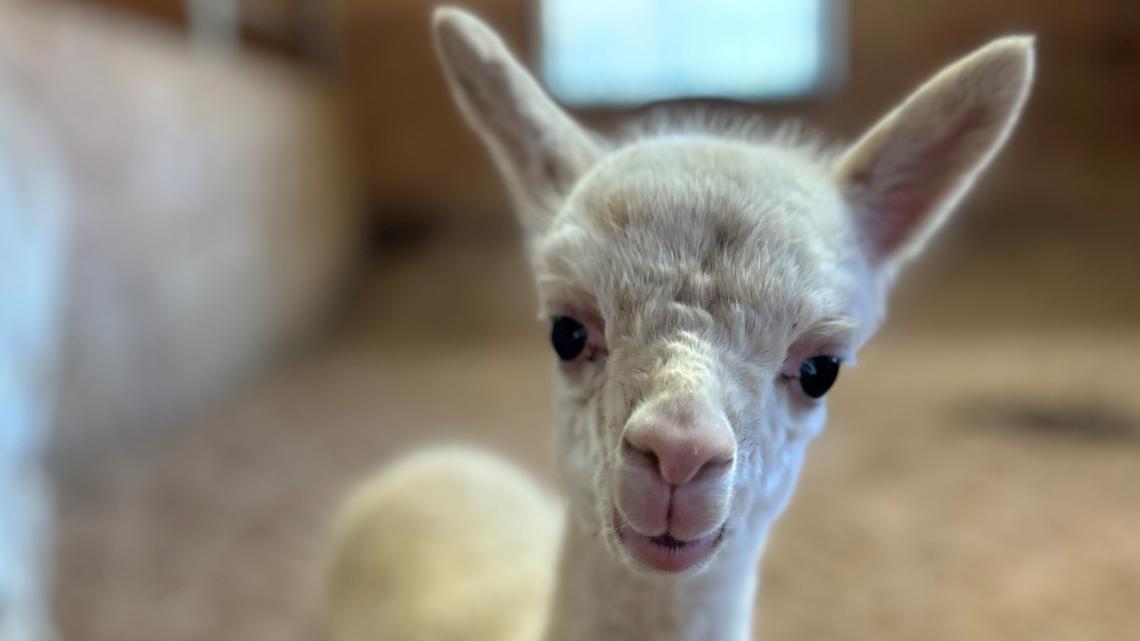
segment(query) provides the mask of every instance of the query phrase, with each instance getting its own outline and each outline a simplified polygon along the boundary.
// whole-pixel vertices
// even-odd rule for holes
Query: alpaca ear
[[[1023,107],[1032,78],[1034,54],[1032,37],[1005,37],[992,42],[941,71],[872,128],[842,156],[837,166],[837,177],[857,222],[857,227],[872,263],[895,265],[917,254],[1005,141]]]
[[[589,134],[552,101],[533,78],[511,54],[493,30],[472,15],[457,9],[444,7],[434,10],[433,21],[435,47],[445,72],[450,89],[466,120],[487,146],[504,178],[524,227],[531,234],[541,233],[574,184],[599,156],[599,148]]]

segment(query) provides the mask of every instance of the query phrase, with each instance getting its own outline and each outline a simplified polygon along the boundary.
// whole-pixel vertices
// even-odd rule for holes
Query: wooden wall
[[[301,61],[319,60],[324,61],[330,57],[331,21],[331,3],[327,0],[236,0],[238,12],[238,37],[243,44],[253,49],[267,51]],[[189,21],[188,0],[71,0],[78,3],[105,6],[124,13],[132,14],[174,26],[179,29],[186,29]],[[234,0],[211,0],[217,2]]]
[[[1140,30],[1140,3],[1120,0],[1089,0],[1079,3],[1044,3],[1037,0],[962,0],[946,3],[853,0],[850,5],[850,72],[847,84],[832,99],[756,108],[776,117],[796,115],[842,139],[852,137],[941,65],[996,36],[1018,31],[1038,35],[1040,73],[1025,120],[975,204],[975,209],[1047,209],[1060,215],[1099,216],[1140,215]],[[371,182],[375,202],[391,215],[432,213],[454,220],[503,221],[504,198],[487,160],[472,136],[464,130],[446,92],[428,42],[428,14],[433,3],[425,0],[341,0],[340,8],[349,72],[368,144]],[[518,51],[534,51],[532,5],[518,0],[478,0],[465,3],[492,22]],[[613,120],[616,114],[593,113],[586,118],[603,123]]]
[[[835,136],[850,139],[939,66],[996,36],[1013,32],[1038,34],[1039,77],[1023,124],[987,183],[986,195],[973,199],[974,209],[1000,208],[1099,218],[1134,215],[1140,203],[1140,77],[1140,2],[1129,0],[1087,0],[1077,3],[1048,3],[1037,0],[962,0],[937,3],[888,0],[849,0],[851,68],[846,86],[827,100],[756,107],[760,112],[778,117],[795,115]],[[295,57],[304,57],[299,39],[317,16],[334,16],[326,27],[354,99],[357,121],[364,144],[372,202],[381,217],[427,216],[455,222],[505,222],[504,197],[486,156],[460,122],[446,91],[430,48],[427,19],[435,0],[242,0],[247,40]],[[488,18],[519,51],[534,52],[534,3],[528,0],[463,0],[459,2]],[[182,0],[82,0],[114,4],[177,21]],[[586,120],[604,125],[625,114],[590,113]]]

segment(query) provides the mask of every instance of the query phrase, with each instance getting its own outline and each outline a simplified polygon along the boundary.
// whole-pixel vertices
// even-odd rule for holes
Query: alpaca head
[[[614,555],[636,568],[668,572],[692,571],[714,561],[720,548],[756,541],[788,500],[808,441],[824,426],[826,394],[840,370],[879,326],[889,284],[901,264],[915,255],[1006,138],[1024,102],[1032,71],[1032,41],[1025,37],[1000,39],[942,71],[842,153],[830,153],[787,134],[758,135],[741,126],[704,127],[695,119],[653,128],[623,142],[607,142],[583,129],[548,97],[490,29],[461,10],[438,9],[434,17],[436,45],[451,89],[466,118],[488,147],[502,173],[522,221],[557,364],[556,439],[560,475],[577,522],[603,538]]]

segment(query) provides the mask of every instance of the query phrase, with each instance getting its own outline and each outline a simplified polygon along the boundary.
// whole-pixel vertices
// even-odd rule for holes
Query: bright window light
[[[844,6],[841,0],[541,0],[540,24],[542,69],[546,83],[561,100],[574,105],[619,105],[682,97],[719,97],[748,100],[783,100],[817,93],[834,85],[842,75],[845,46]]]

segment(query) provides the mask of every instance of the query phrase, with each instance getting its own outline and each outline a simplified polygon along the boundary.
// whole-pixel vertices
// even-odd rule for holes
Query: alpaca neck
[[[570,518],[567,523],[560,557],[556,590],[544,641],[745,641],[751,639],[752,618],[757,586],[757,568],[764,536],[758,532],[750,541],[727,540],[711,566],[695,574],[678,576],[645,574],[631,570],[612,556],[599,537],[583,528]]]

